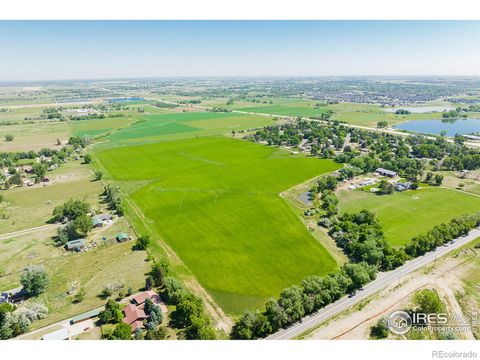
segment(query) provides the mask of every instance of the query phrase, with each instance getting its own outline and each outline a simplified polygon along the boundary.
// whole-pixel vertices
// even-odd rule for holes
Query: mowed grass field
[[[337,265],[331,255],[310,234],[286,201],[279,196],[280,192],[318,175],[338,169],[338,165],[331,161],[292,155],[285,151],[225,137],[201,137],[192,139],[137,146],[120,147],[97,151],[96,155],[111,179],[116,180],[128,194],[130,198],[147,218],[143,221],[151,231],[170,246],[224,310],[230,313],[238,313],[244,309],[261,306],[268,297],[279,293],[282,288],[298,282],[305,276],[313,274],[321,275],[332,271]]]
[[[356,212],[365,209],[375,212],[382,227],[388,242],[394,246],[401,246],[407,243],[414,237],[431,229],[436,225],[446,222],[461,215],[474,213],[480,211],[480,197],[445,188],[429,187],[413,191],[397,192],[392,195],[386,195],[382,196],[359,190],[342,192],[339,197],[339,208],[341,213],[348,212]]]
[[[44,121],[32,123],[25,123],[16,125],[4,126],[0,126],[0,151],[20,151],[39,150],[47,147],[60,149],[61,147],[57,145],[57,139],[64,141],[68,139],[69,135],[69,130],[66,122],[50,121],[52,122]],[[14,137],[13,141],[5,141],[5,134],[12,134]]]

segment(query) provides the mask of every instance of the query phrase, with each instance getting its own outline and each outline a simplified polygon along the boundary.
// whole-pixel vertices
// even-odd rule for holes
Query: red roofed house
[[[145,302],[147,298],[151,299],[154,303],[157,303],[159,299],[157,293],[151,290],[147,291],[145,291],[138,294],[132,298],[133,302],[139,306],[145,303]]]
[[[137,308],[136,306],[132,304],[128,304],[123,310],[125,316],[124,317],[122,321],[127,324],[131,325],[132,331],[132,332],[136,330],[138,328],[142,328],[144,327],[143,322],[143,320],[147,318],[146,314],[145,313],[142,309]]]

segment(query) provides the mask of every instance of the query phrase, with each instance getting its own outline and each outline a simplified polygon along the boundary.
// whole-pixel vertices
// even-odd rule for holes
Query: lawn
[[[375,212],[384,231],[387,241],[394,246],[404,245],[417,235],[424,232],[441,223],[446,222],[455,217],[480,211],[480,197],[444,188],[429,187],[413,191],[397,192],[392,195],[379,195],[359,190],[342,192],[339,197],[340,202],[339,207],[341,213],[348,212],[355,212],[365,209]]]
[[[121,147],[98,151],[96,155],[107,172],[107,177],[117,181],[146,218],[142,222],[153,234],[155,239],[161,239],[168,244],[226,312],[235,313],[262,305],[269,296],[277,295],[282,288],[298,282],[307,275],[328,273],[336,267],[335,261],[322,245],[311,236],[287,202],[279,196],[280,192],[320,174],[336,170],[339,166],[331,161],[292,155],[285,151],[225,137],[205,137],[201,138],[131,147]]]

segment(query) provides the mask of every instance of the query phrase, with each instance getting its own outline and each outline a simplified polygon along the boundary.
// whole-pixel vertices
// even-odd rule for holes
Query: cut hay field
[[[413,237],[455,217],[480,211],[480,197],[445,188],[429,187],[413,191],[397,192],[392,195],[386,195],[382,196],[359,190],[342,192],[339,196],[339,208],[341,213],[348,212],[355,212],[365,209],[375,212],[382,227],[387,240],[391,245],[400,246],[409,242]]]
[[[243,115],[235,113],[191,112],[183,112],[181,113],[176,113],[145,115],[141,117],[139,121],[114,132],[108,137],[108,141],[115,144],[122,143],[132,144],[159,141],[165,141],[189,138],[194,138],[198,136],[205,136],[229,133],[233,130],[237,131],[257,127],[262,127],[273,123],[272,119],[266,118],[261,116]]]
[[[98,197],[102,190],[102,183],[97,181],[92,181],[92,174],[89,166],[80,164],[80,161],[71,161],[50,172],[46,173],[51,181],[45,186],[40,184],[33,187],[19,187],[0,191],[4,196],[4,200],[0,205],[0,234],[4,234],[34,227],[44,225],[51,218],[53,210],[56,206],[60,205],[70,198],[80,199],[95,205],[98,201]]]
[[[285,151],[225,137],[201,137],[179,141],[98,150],[95,155],[106,171],[107,178],[114,180],[128,193],[129,198],[145,217],[141,222],[148,227],[155,239],[162,240],[174,251],[225,311],[236,314],[247,308],[254,308],[262,305],[268,297],[278,294],[282,288],[298,282],[308,274],[325,274],[333,270],[337,265],[331,255],[310,234],[286,201],[279,196],[280,192],[320,174],[336,170],[338,165],[331,161],[292,155]],[[157,242],[152,251],[161,252]],[[212,114],[205,113],[206,119]]]
[[[69,135],[69,130],[66,122],[40,121],[32,123],[25,123],[16,125],[4,126],[0,126],[0,151],[18,151],[39,150],[46,147],[55,148],[57,147],[57,139],[64,141],[68,139]],[[11,134],[15,137],[13,141],[5,141],[4,135]]]

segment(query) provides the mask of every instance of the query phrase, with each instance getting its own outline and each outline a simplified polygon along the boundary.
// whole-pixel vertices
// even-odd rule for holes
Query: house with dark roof
[[[397,177],[398,175],[398,173],[394,171],[382,168],[377,168],[374,172],[380,175],[390,177]]]

